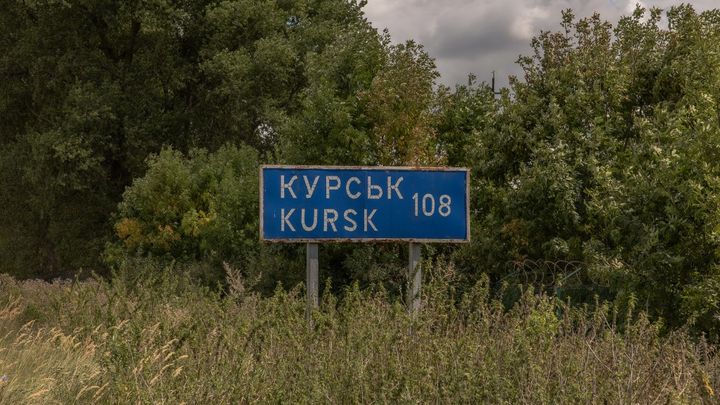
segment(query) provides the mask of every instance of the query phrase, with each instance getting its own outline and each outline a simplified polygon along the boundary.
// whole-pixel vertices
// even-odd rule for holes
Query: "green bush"
[[[252,148],[227,146],[211,153],[201,149],[192,150],[187,157],[172,149],[168,148],[148,159],[148,169],[145,176],[135,180],[123,195],[123,200],[119,205],[115,229],[119,242],[110,245],[105,252],[110,264],[118,265],[121,261],[138,255],[183,262],[205,263],[210,269],[200,271],[212,279],[222,274],[222,263],[244,264],[257,257],[259,252],[258,219],[258,176],[259,170],[257,154]]]

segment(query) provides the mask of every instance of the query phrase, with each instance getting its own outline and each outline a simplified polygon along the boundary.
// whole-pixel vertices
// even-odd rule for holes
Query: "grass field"
[[[617,323],[611,307],[601,305],[593,310],[569,307],[553,298],[527,291],[515,306],[507,311],[490,293],[485,281],[458,298],[440,269],[426,286],[422,312],[415,318],[406,315],[404,307],[381,290],[366,291],[350,288],[338,297],[324,294],[320,309],[314,314],[315,326],[309,329],[305,320],[303,290],[278,290],[268,298],[250,292],[233,272],[229,271],[229,288],[220,295],[167,271],[153,277],[116,276],[112,281],[55,282],[19,281],[0,274],[0,403],[213,403],[281,402],[294,403],[598,403],[717,403],[720,384],[720,358],[716,348],[679,330],[665,335],[641,314]]]

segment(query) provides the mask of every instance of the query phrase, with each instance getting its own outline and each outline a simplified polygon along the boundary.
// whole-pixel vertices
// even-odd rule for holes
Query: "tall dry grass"
[[[315,327],[309,329],[304,317],[304,298],[301,290],[277,290],[273,296],[264,299],[243,286],[243,279],[232,273],[226,295],[196,286],[186,278],[168,272],[137,278],[125,273],[110,281],[62,282],[21,282],[0,275],[0,377],[7,375],[7,381],[0,381],[0,403],[204,403],[291,402],[307,403],[430,402],[453,403],[717,403],[720,380],[720,359],[716,348],[681,331],[662,336],[658,326],[640,314],[619,326],[609,305],[598,305],[595,309],[573,308],[548,296],[527,291],[510,311],[492,294],[485,279],[458,298],[447,281],[447,269],[438,269],[426,287],[422,312],[414,318],[407,315],[402,304],[381,291],[370,292],[351,287],[339,298],[326,293],[314,315]]]

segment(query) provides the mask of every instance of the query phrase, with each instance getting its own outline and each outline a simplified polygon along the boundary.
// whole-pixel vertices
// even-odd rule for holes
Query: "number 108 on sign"
[[[460,242],[469,240],[469,200],[468,195],[469,173],[466,168],[357,167],[304,166],[262,166],[260,179],[261,211],[261,239],[269,241],[290,242],[337,241],[397,241]]]

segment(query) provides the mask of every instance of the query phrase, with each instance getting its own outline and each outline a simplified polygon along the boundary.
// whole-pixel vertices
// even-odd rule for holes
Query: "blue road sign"
[[[357,167],[302,166],[262,166],[260,180],[260,215],[261,239],[269,241],[292,242],[347,241],[409,241],[432,242],[463,242],[469,240],[469,171],[462,168]]]

